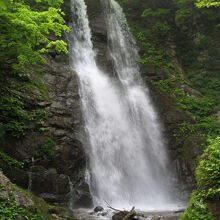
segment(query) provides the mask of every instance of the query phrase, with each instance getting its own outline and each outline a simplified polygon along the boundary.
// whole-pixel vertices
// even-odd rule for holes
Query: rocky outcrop
[[[15,183],[24,188],[40,196],[49,202],[62,204],[67,206],[71,197],[73,197],[74,202],[79,205],[90,206],[92,203],[88,185],[85,182],[86,159],[83,144],[84,137],[83,122],[81,113],[80,100],[78,92],[78,81],[77,76],[70,68],[67,55],[46,56],[47,66],[36,66],[30,69],[33,73],[32,77],[42,87],[32,87],[28,93],[20,94],[27,108],[32,112],[43,112],[44,114],[37,124],[33,124],[33,128],[27,134],[24,138],[17,140],[10,138],[7,144],[7,153],[20,160],[28,158],[33,160],[26,165],[25,170],[3,168],[8,177]],[[70,195],[70,182],[73,186],[74,196]],[[34,74],[39,71],[44,72],[41,76]]]
[[[2,172],[0,170],[0,201],[8,201],[10,200],[12,196],[12,192],[13,192],[14,202],[15,200],[18,204],[19,205],[24,207],[28,209],[30,209],[34,207],[34,203],[32,199],[25,194],[20,190],[12,185],[12,184],[9,179],[5,176],[4,176]]]
[[[194,183],[194,171],[195,167],[191,163],[192,161],[187,158],[181,157],[181,152],[184,148],[184,142],[188,141],[185,140],[181,133],[180,128],[180,124],[184,122],[193,123],[195,122],[194,118],[189,114],[179,108],[175,102],[175,100],[167,94],[161,91],[161,90],[150,84],[149,83],[150,89],[151,97],[156,106],[156,108],[159,114],[159,117],[162,122],[163,127],[162,131],[165,138],[166,144],[168,147],[170,157],[172,163],[172,167],[175,167],[176,173],[179,175],[180,179],[185,179],[190,185]],[[194,149],[190,143],[188,143],[192,151]],[[190,155],[194,158],[199,154],[194,154],[194,156]],[[185,148],[186,152],[189,150]],[[188,146],[186,143],[186,148]]]
[[[29,220],[29,214],[32,218],[34,216],[41,219],[54,219],[59,220],[64,219],[69,220],[73,219],[71,213],[65,209],[60,207],[51,206],[48,204],[43,200],[35,196],[20,189],[15,185],[11,183],[9,179],[0,171],[0,207],[2,204],[1,211],[1,216],[4,220],[5,219],[9,216],[7,215],[13,216],[13,219],[24,219],[24,212],[26,216]],[[4,208],[6,204],[8,208],[5,208],[5,213],[3,206]],[[11,213],[7,213],[9,209]]]

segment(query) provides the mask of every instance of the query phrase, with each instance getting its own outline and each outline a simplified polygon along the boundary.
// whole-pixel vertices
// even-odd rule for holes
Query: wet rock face
[[[41,110],[46,112],[47,116],[43,119],[42,130],[33,125],[33,129],[21,140],[10,139],[7,148],[10,155],[21,160],[28,158],[32,158],[32,162],[26,165],[24,170],[15,169],[7,170],[6,167],[4,171],[13,182],[26,189],[43,198],[50,203],[57,203],[67,206],[71,196],[73,201],[78,206],[83,206],[88,207],[92,205],[92,200],[89,192],[89,188],[85,181],[86,159],[83,143],[84,137],[83,121],[81,113],[81,105],[78,90],[78,81],[76,73],[69,67],[68,56],[64,55],[57,55],[55,56],[47,55],[47,66],[40,67],[44,73],[43,78],[34,78],[42,83],[44,96],[38,91],[32,91],[28,94],[22,94],[28,108],[37,111]],[[52,140],[52,146],[48,148],[47,141]],[[70,195],[70,183],[74,187]],[[36,92],[36,96],[31,94]]]
[[[179,125],[184,122],[194,123],[194,118],[189,114],[180,109],[172,98],[167,94],[162,92],[157,88],[153,85],[149,84],[150,91],[152,100],[154,103],[160,119],[163,125],[162,130],[164,136],[170,159],[171,163],[170,168],[172,168],[179,180],[179,181],[183,183],[178,185],[184,188],[178,189],[178,191],[183,191],[183,195],[188,195],[189,193],[195,185],[195,179],[194,174],[196,166],[195,159],[198,155],[202,153],[202,149],[197,146],[204,140],[199,140],[197,139],[192,141],[190,140],[185,140],[181,133],[179,129]],[[182,200],[186,200],[185,196]],[[192,143],[199,143],[193,145]],[[160,75],[158,72],[158,78]]]
[[[9,179],[5,176],[4,176],[2,172],[0,170],[0,187],[1,185],[0,194],[0,201],[9,201],[11,197],[13,191],[14,199],[17,203],[25,208],[32,209],[34,205],[34,202],[25,194],[20,190],[17,188],[13,187],[13,186]]]
[[[78,80],[76,74],[70,69],[67,56],[63,61],[59,56],[59,61],[58,58],[48,60],[48,63],[52,71],[45,74],[44,79],[45,84],[48,88],[48,92],[51,103],[49,110],[48,118],[45,125],[46,127],[46,135],[55,139],[56,143],[55,149],[56,153],[52,158],[40,160],[35,164],[45,168],[43,175],[37,172],[33,174],[32,186],[31,190],[49,202],[57,202],[63,204],[68,204],[70,197],[73,197],[74,202],[80,204],[80,200],[84,199],[87,204],[86,207],[91,206],[91,197],[87,196],[89,193],[89,187],[81,187],[88,184],[85,183],[85,176],[86,160],[84,148],[82,142],[84,138],[83,134],[83,121],[81,113],[80,100],[78,92]],[[73,186],[75,196],[70,195],[70,181]]]
[[[98,65],[100,69],[110,75],[114,76],[113,65],[112,60],[109,53],[108,46],[107,31],[106,27],[105,16],[101,7],[100,1],[98,0],[97,1],[91,0],[85,0],[86,6],[87,4],[88,13],[90,28],[91,28],[93,45],[96,52],[96,60]]]

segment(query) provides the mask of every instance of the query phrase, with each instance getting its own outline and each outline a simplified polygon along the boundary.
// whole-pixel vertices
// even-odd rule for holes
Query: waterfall
[[[74,205],[73,207],[74,201],[73,202],[74,191],[73,184],[69,176],[68,176],[69,190],[69,195],[68,206],[69,210],[73,211],[73,209]]]
[[[140,74],[139,68],[137,64],[138,54],[134,40],[129,30],[126,19],[120,6],[113,0],[101,0],[106,19],[106,24],[108,32],[109,46],[109,51],[111,55],[117,75],[117,79],[113,79],[109,74],[104,72],[99,69],[96,63],[96,55],[93,49],[86,6],[83,0],[71,0],[72,21],[69,39],[70,45],[70,63],[73,70],[78,74],[83,115],[85,123],[85,129],[88,139],[86,148],[88,159],[88,167],[90,174],[89,182],[94,204],[105,206],[105,201],[117,208],[129,208],[133,206],[144,210],[155,209],[165,209],[172,202],[171,189],[172,187],[170,174],[168,170],[168,165],[169,161],[161,132],[161,128],[154,108],[149,97],[148,89],[143,84]]]
[[[31,192],[32,188],[32,173],[30,170],[28,173],[28,187],[27,191],[30,192]],[[31,165],[34,166],[35,162],[35,161],[34,157],[31,157]]]

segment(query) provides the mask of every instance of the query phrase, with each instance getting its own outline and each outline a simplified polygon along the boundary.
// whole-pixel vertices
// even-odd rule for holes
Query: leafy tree
[[[63,18],[64,14],[59,7],[63,0],[3,0],[0,5],[0,28],[1,32],[0,37],[0,55],[1,59],[0,63],[3,69],[8,69],[18,70],[31,62],[32,64],[44,62],[44,60],[40,54],[48,52],[54,47],[59,52],[63,51],[63,52],[67,53],[66,44],[63,40],[52,40],[52,32],[55,36],[60,37],[63,31],[69,31],[68,27],[64,24],[65,22]]]
[[[19,138],[25,135],[27,130],[29,129],[28,124],[30,120],[29,112],[26,110],[24,101],[17,93],[21,87],[22,88],[26,82],[31,82],[26,68],[28,64],[38,64],[45,63],[45,59],[42,55],[47,52],[54,51],[67,53],[66,43],[60,38],[65,30],[68,33],[69,29],[65,24],[63,17],[64,13],[60,9],[63,0],[0,0],[0,83],[0,121],[2,124],[5,131],[15,137]]]
[[[216,0],[218,1],[214,0],[197,0],[196,6],[199,8],[205,7],[209,8],[210,7],[219,7],[220,5],[220,1]]]

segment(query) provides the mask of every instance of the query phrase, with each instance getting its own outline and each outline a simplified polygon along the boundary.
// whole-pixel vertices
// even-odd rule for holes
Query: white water
[[[32,173],[30,170],[28,173],[28,180],[29,178],[28,183],[28,187],[27,191],[30,192],[31,192],[32,188]],[[31,165],[34,166],[35,162],[35,161],[34,157],[31,157]]]
[[[105,201],[117,208],[129,208],[133,206],[140,209],[145,210],[155,209],[159,210],[169,208],[172,201],[170,188],[172,187],[170,179],[170,175],[167,168],[168,161],[159,123],[154,109],[149,97],[147,88],[142,85],[138,66],[136,63],[138,55],[134,41],[130,33],[123,13],[119,5],[113,0],[102,0],[103,9],[106,15],[106,25],[107,25],[111,56],[114,62],[115,70],[118,75],[118,80],[110,78],[107,73],[102,72],[97,66],[95,60],[96,56],[94,52],[91,40],[91,34],[87,17],[85,4],[83,0],[71,0],[71,7],[73,19],[70,36],[70,59],[72,67],[78,74],[80,85],[80,92],[83,114],[85,122],[85,128],[88,138],[88,156],[90,176],[90,187],[93,198],[94,205],[106,205]]]
[[[73,189],[73,184],[69,176],[68,175],[69,188],[70,192],[69,190],[69,195],[68,206],[69,210],[73,211],[74,203],[73,199],[74,197],[74,189],[73,191],[74,187]]]

